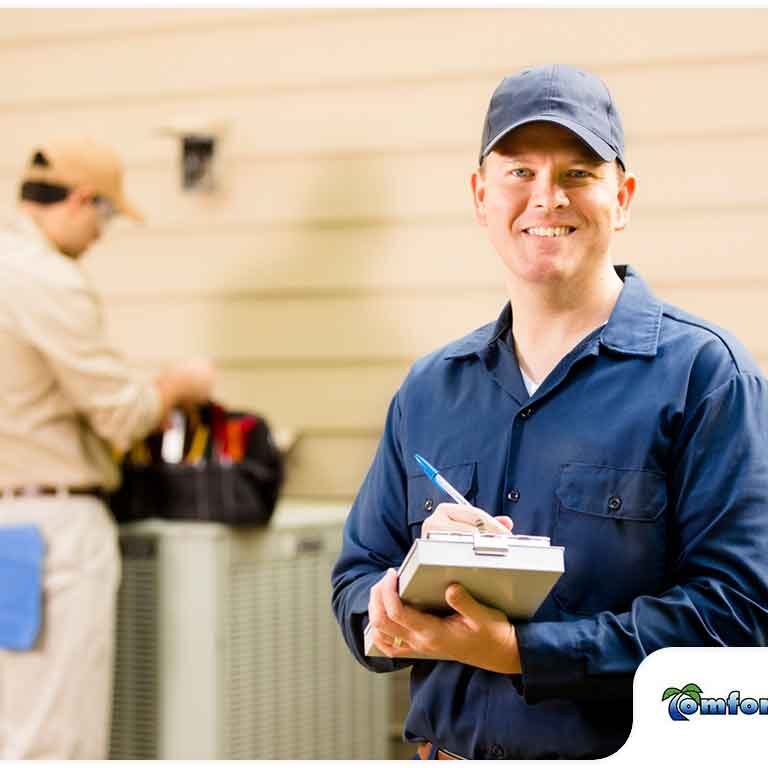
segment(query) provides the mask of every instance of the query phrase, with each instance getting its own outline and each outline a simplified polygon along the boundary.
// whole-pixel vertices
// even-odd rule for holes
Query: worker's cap
[[[126,198],[123,191],[123,166],[118,156],[111,148],[93,140],[85,138],[58,139],[34,147],[23,173],[22,182],[39,182],[71,188],[82,186],[90,187],[96,195],[107,198],[117,211],[137,221],[143,221],[143,216]]]
[[[609,162],[617,159],[626,168],[624,157],[624,134],[620,116],[607,87],[600,78],[590,73],[564,65],[555,64],[525,69],[504,79],[493,93],[484,123],[479,162],[483,160],[502,138],[521,125],[536,121],[544,121],[561,125],[575,134],[602,159]]]

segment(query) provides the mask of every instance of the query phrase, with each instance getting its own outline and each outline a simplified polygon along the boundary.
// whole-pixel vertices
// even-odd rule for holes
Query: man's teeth
[[[572,230],[572,228],[567,226],[562,226],[560,227],[539,227],[529,228],[525,230],[528,234],[544,237],[556,237],[568,235]]]

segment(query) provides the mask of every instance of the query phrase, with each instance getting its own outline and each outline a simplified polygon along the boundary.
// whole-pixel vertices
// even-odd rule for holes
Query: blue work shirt
[[[625,283],[609,320],[565,356],[531,397],[525,390],[511,340],[511,307],[507,305],[498,320],[417,361],[390,404],[382,440],[345,525],[343,548],[332,575],[333,607],[347,644],[361,664],[374,671],[389,671],[411,664],[411,704],[403,733],[408,741],[427,741],[469,758],[589,757],[612,754],[627,740],[632,720],[632,679],[637,666],[651,651],[668,646],[765,646],[768,633],[768,405],[766,383],[753,359],[731,335],[657,299],[631,267],[616,267]],[[504,675],[453,662],[368,659],[362,650],[370,589],[389,567],[399,566],[426,519],[443,499],[412,458],[417,451],[427,457],[469,501],[493,515],[511,515],[515,533],[547,536],[565,548],[566,571],[529,622],[516,622],[522,675]]]

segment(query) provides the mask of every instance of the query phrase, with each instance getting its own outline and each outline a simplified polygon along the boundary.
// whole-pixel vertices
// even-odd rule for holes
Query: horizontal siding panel
[[[160,234],[150,228],[122,228],[90,251],[84,265],[98,288],[107,297],[206,297],[249,294],[334,293],[413,291],[446,288],[491,288],[502,284],[503,272],[500,261],[486,239],[486,231],[473,222],[461,223],[445,223],[274,231],[221,229],[194,233]],[[709,213],[683,212],[673,216],[641,212],[634,216],[627,230],[617,235],[613,246],[614,262],[634,264],[647,279],[663,283],[768,281],[765,259],[763,229],[768,207],[763,211],[735,211]]]
[[[108,307],[109,328],[117,344],[134,360],[151,361],[192,354],[205,354],[233,361],[334,359],[338,361],[412,359],[495,319],[506,298],[502,291],[460,292],[418,296],[300,300],[191,300],[151,303],[115,303]],[[660,292],[661,297],[732,331],[757,354],[768,351],[763,329],[768,321],[763,285],[669,287]]]
[[[376,366],[362,365],[347,368],[313,367],[281,368],[273,365],[261,367],[243,368],[224,367],[216,371],[215,397],[230,408],[248,410],[261,413],[275,426],[295,428],[300,431],[366,430],[374,432],[382,429],[389,402],[407,373],[409,365],[403,364]]]
[[[501,284],[503,275],[500,263],[486,239],[484,230],[473,224],[458,226],[449,223],[441,225],[292,230],[273,232],[203,232],[195,235],[159,236],[149,230],[143,235],[107,238],[89,253],[85,266],[98,288],[107,296],[213,296],[226,294],[312,292],[396,291],[429,287],[467,285],[488,287]]]
[[[337,361],[411,359],[496,317],[504,301],[503,291],[462,296],[384,297],[376,299],[344,298],[330,300],[290,299],[256,301],[235,299],[123,304],[113,303],[107,307],[108,325],[116,344],[135,361],[153,361],[197,354],[204,354],[235,361],[256,361],[266,359],[279,361],[332,359]]]
[[[253,10],[254,25],[243,21],[235,26],[170,32],[155,31],[133,38],[99,36],[91,40],[54,40],[44,49],[50,66],[39,67],[39,51],[33,46],[0,48],[0,70],[15,74],[5,82],[3,103],[62,102],[59,81],[68,83],[67,100],[142,98],[151,82],[155,93],[196,93],[224,88],[304,86],[331,81],[354,82],[399,78],[460,76],[475,73],[503,73],[534,62],[553,60],[570,61],[593,68],[620,64],[647,65],[648,60],[735,56],[765,53],[766,10],[512,9],[477,10],[423,10],[369,11],[323,17],[293,15],[288,24],[259,25],[259,10]],[[109,77],[92,77],[92,72],[109,61]],[[585,57],[584,40],[600,40]],[[465,44],[455,45],[458,29]],[[53,67],[58,78],[49,77]]]
[[[233,95],[212,93],[204,99],[156,99],[152,90],[146,92],[146,103],[108,103],[73,108],[69,103],[60,108],[18,109],[6,111],[1,129],[6,158],[23,158],[34,143],[45,139],[54,126],[57,135],[84,134],[103,138],[119,148],[127,164],[149,165],[164,162],[177,151],[172,141],[158,132],[162,126],[204,126],[214,120],[227,122],[225,151],[239,158],[258,157],[260,162],[273,162],[276,157],[293,154],[340,153],[356,151],[383,151],[467,147],[477,141],[488,100],[499,78],[491,75],[451,81],[425,81],[352,87],[315,86],[302,91],[260,92]],[[768,107],[745,108],[768,80],[768,58],[751,61],[724,62],[707,68],[707,76],[702,78],[701,65],[681,65],[613,72],[607,78],[622,112],[630,150],[651,139],[708,135],[757,133],[768,128]]]
[[[188,8],[183,10],[151,8],[136,10],[121,8],[58,9],[53,8],[2,8],[0,12],[0,46],[41,46],[53,39],[65,41],[79,40],[85,37],[94,37],[102,39],[149,33],[161,29],[168,32],[188,28],[207,29],[214,25],[239,24],[253,19],[253,14],[245,10]],[[292,17],[298,12],[293,11],[288,14],[264,14],[265,21],[274,16],[284,19]]]
[[[619,259],[635,265],[645,277],[657,284],[682,283],[697,287],[705,283],[727,284],[737,288],[740,283],[768,283],[768,271],[763,254],[764,228],[768,209],[744,210],[739,209],[683,212],[669,211],[664,215],[645,215],[639,207],[633,215],[627,229],[616,237],[614,251]]]
[[[301,496],[354,498],[358,490],[374,456],[379,440],[379,435],[353,437],[333,436],[307,436],[300,439],[291,454],[287,465],[286,480],[283,492],[285,496]]]
[[[630,158],[636,145],[654,138],[667,140],[701,135],[746,134],[763,132],[768,124],[768,107],[755,99],[768,75],[768,43],[762,47],[761,57],[748,57],[712,62],[706,62],[711,52],[701,49],[699,61],[649,63],[647,67],[628,70],[607,71],[603,77],[612,92],[621,113]]]

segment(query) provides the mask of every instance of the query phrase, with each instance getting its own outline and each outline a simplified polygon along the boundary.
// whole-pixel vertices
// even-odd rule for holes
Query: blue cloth
[[[45,545],[38,528],[32,525],[0,526],[0,648],[15,650],[27,650],[33,647],[40,629],[41,619],[43,558]]]
[[[412,663],[410,709],[403,729],[407,740],[426,740],[469,758],[595,757],[614,753],[627,738],[632,722],[632,679],[637,666],[652,651],[669,646],[764,646],[768,638],[768,386],[751,357],[731,335],[660,301],[630,267],[616,267],[625,284],[607,324],[589,335],[556,366],[532,397],[524,387],[511,340],[511,308],[507,305],[498,320],[417,361],[390,404],[384,435],[345,526],[343,548],[332,575],[333,608],[354,657],[370,670],[387,671]],[[362,643],[370,589],[388,567],[398,567],[434,505],[445,500],[423,474],[412,456],[419,451],[472,503],[494,515],[511,515],[516,533],[548,536],[565,550],[566,571],[530,622],[516,623],[523,675],[502,675],[456,663],[365,658]]]

